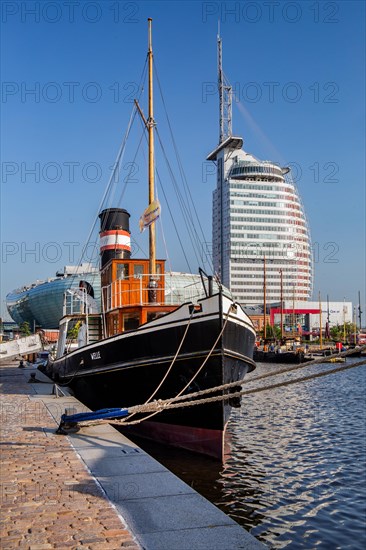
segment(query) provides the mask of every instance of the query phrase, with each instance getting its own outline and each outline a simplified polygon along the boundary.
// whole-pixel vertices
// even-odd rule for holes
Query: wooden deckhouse
[[[165,260],[157,260],[154,281],[156,285],[153,289],[148,287],[151,282],[151,277],[149,271],[149,259],[134,259],[124,258],[122,259],[110,259],[101,272],[101,278],[103,297],[103,306],[105,314],[105,324],[106,336],[111,336],[125,331],[134,329],[147,322],[151,321],[165,313],[176,309],[177,305],[165,304],[165,277],[164,268]],[[150,301],[152,293],[155,301]]]

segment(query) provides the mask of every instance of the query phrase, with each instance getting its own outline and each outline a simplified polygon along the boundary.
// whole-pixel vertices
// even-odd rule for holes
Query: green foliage
[[[21,333],[23,336],[27,336],[31,335],[30,325],[29,322],[25,321],[19,326]]]
[[[267,330],[267,335],[270,337],[272,337],[277,340],[281,339],[281,328],[278,326],[277,325],[273,326],[267,325],[266,332]]]
[[[340,325],[338,324],[330,328],[330,334],[332,339],[335,340],[342,340],[342,342],[344,338],[344,334],[345,332],[346,341],[352,333],[353,335],[354,333],[356,328],[354,323],[350,322],[346,322],[343,326],[343,324]]]
[[[343,327],[340,327],[337,323],[337,325],[330,328],[330,334],[331,338],[337,340],[342,339],[343,335]]]
[[[67,336],[68,339],[73,340],[77,339],[78,333],[81,325],[81,321],[77,321],[73,327],[69,329]]]
[[[268,323],[266,326],[266,338],[268,339],[272,339],[279,340],[281,337],[281,330],[279,326],[272,326]],[[259,334],[259,336],[263,338],[264,336],[264,330],[262,329]]]

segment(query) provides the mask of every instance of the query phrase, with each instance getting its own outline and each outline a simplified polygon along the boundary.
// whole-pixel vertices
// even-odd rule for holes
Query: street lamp
[[[293,283],[293,291],[292,310],[292,323],[293,337],[295,337],[296,326],[295,315],[295,283]]]
[[[362,330],[362,313],[363,313],[361,309],[361,302],[360,291],[358,291],[358,303],[359,321],[359,325],[360,333]]]
[[[322,350],[322,310],[321,299],[320,290],[319,292],[319,323],[320,327],[319,330],[320,346],[320,350]]]
[[[266,340],[266,257],[264,254],[263,263],[263,294],[264,312],[264,340]]]
[[[263,302],[264,324],[263,335],[265,341],[267,335],[266,326],[266,275],[266,256],[264,255],[263,259],[258,260],[263,262]],[[252,259],[253,263],[254,262],[258,261],[256,259]]]
[[[279,271],[280,275],[280,293],[281,313],[281,319],[280,323],[281,329],[281,340],[283,340],[283,270],[281,267]]]

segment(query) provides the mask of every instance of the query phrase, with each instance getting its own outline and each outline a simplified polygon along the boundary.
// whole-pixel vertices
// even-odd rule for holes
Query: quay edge
[[[27,541],[43,545],[47,548],[65,548],[80,543],[94,549],[120,546],[132,549],[156,550],[217,549],[223,548],[257,550],[267,548],[243,528],[111,426],[107,424],[81,428],[79,432],[65,436],[56,436],[55,431],[65,408],[72,408],[79,412],[89,410],[73,396],[56,397],[52,394],[53,384],[45,375],[33,368],[18,369],[18,362],[0,364],[0,373],[4,391],[2,397],[4,405],[3,458],[16,452],[18,471],[6,471],[13,478],[3,482],[10,483],[26,470],[28,491],[21,500],[28,512],[29,528],[22,522],[23,530],[15,527],[14,519],[19,513],[19,505],[12,501],[21,495],[11,494],[2,503],[5,521],[1,547]],[[76,507],[68,509],[68,503],[41,498],[37,503],[37,492],[30,489],[32,483],[37,486],[37,470],[41,472],[40,481],[50,487],[58,483],[71,483],[77,496]],[[38,419],[28,414],[22,415],[7,414],[5,410],[14,411],[16,402],[19,410],[34,410]],[[24,434],[27,439],[26,444],[42,448],[42,453],[24,453]],[[36,373],[37,383],[28,383],[31,373]],[[101,505],[105,515],[97,521]],[[60,525],[58,512],[64,512]],[[107,542],[107,534],[115,539]],[[73,540],[67,540],[72,534]],[[107,525],[115,526],[112,530]],[[68,520],[68,512],[72,512]]]

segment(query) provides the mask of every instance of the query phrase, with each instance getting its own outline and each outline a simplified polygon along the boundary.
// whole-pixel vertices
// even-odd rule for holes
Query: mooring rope
[[[192,400],[194,394],[190,394],[182,396],[187,401],[181,401],[178,399],[172,398],[164,400],[157,400],[145,405],[138,405],[130,408],[129,410],[134,413],[148,413],[150,412],[156,414],[171,409],[191,407],[201,405],[227,400],[245,395],[249,395],[268,390],[286,386],[293,384],[307,381],[354,368],[361,366],[366,364],[366,359],[355,363],[341,366],[328,370],[319,373],[315,373],[302,377],[280,382],[262,387],[244,390],[238,392],[201,399]],[[80,425],[87,426],[104,423],[127,426],[137,424],[142,422],[147,419],[144,418],[130,422],[122,420],[116,420],[110,419],[80,422]],[[220,388],[228,388],[234,385],[239,385],[240,381],[228,384],[210,389],[210,391],[216,391]],[[273,373],[274,374],[280,374],[284,371]],[[202,390],[203,393],[209,390]],[[146,418],[150,418],[151,415]]]
[[[149,406],[154,406],[161,412],[170,409],[196,406],[220,401],[224,401],[233,398],[256,393],[267,390],[285,386],[318,378],[360,366],[366,364],[366,359],[357,363],[341,366],[324,372],[312,374],[307,376],[273,384],[267,386],[223,395],[192,401],[186,401],[178,403],[163,401],[156,401],[149,404]],[[113,421],[112,419],[111,423],[115,423],[127,425],[130,424],[128,422],[124,423],[123,421]],[[139,412],[147,412],[149,411],[143,410]],[[186,399],[190,399],[188,394]],[[138,421],[134,421],[133,423],[138,423]]]
[[[311,361],[306,362],[282,369],[282,370],[262,374],[249,379],[246,377],[233,382],[220,385],[195,392],[189,393],[189,399],[200,397],[207,394],[219,391],[230,389],[230,388],[240,386],[245,383],[249,384],[250,383],[280,374],[284,374],[296,370],[310,366],[312,366],[326,362],[331,362],[331,360],[340,356],[338,353],[330,356],[323,356]],[[178,395],[173,398],[167,399],[166,401],[178,402],[186,400],[188,398],[188,394],[182,395],[183,389]],[[354,353],[354,350],[349,350],[346,352],[342,352],[341,358]],[[359,349],[361,350],[366,349],[366,345]],[[234,396],[231,393],[229,397]],[[139,407],[142,405],[138,405],[135,407]]]
[[[250,378],[250,379],[246,378],[244,382],[252,382],[266,378],[278,374],[282,374],[293,371],[298,369],[323,363],[331,362],[332,359],[336,359],[338,357],[346,357],[353,354],[355,350],[353,349],[351,350],[347,350],[344,352],[338,353],[338,352],[328,356],[321,356],[316,359],[302,363],[273,372],[267,373]],[[360,352],[366,350],[366,346],[362,346],[359,350]]]
[[[192,320],[192,318],[194,314],[194,309],[193,307],[186,327],[180,343],[175,354],[173,359],[170,365],[162,379],[160,383],[154,391],[150,396],[145,402],[144,405],[147,405],[158,391],[166,379],[172,368],[177,358],[185,339]],[[132,413],[130,417],[131,419],[131,416],[135,415],[137,413]],[[157,413],[152,413],[155,414]]]
[[[231,304],[227,311],[225,320],[221,329],[215,341],[208,354],[199,368],[196,372],[178,394],[172,398],[170,398],[164,401],[172,403],[180,398],[184,392],[192,383],[201,371],[212,354],[216,346],[224,331],[234,304]],[[134,415],[141,412],[152,412],[148,416],[138,420],[127,423],[130,424],[140,423],[145,420],[154,416],[160,412],[160,409],[153,405],[159,402],[157,400],[151,403],[145,402],[145,404],[136,406],[129,408],[130,415],[129,418]],[[86,424],[83,422],[79,424],[86,425],[92,425],[102,423],[108,423],[108,420],[104,420],[99,420],[91,421]],[[183,396],[183,399],[187,398],[189,396]],[[214,388],[210,391],[213,391],[217,388]],[[154,395],[156,393],[157,389],[153,394]],[[179,349],[176,355],[178,355]],[[238,385],[237,381],[235,385]],[[150,396],[149,401],[152,396]],[[186,334],[188,327],[185,333]],[[116,421],[112,423],[118,422]]]
[[[185,399],[188,397],[186,395],[182,396],[185,391],[193,382],[205,365],[207,361],[213,352],[216,346],[224,331],[229,318],[230,313],[233,308],[233,304],[231,304],[227,312],[225,320],[221,330],[219,334],[205,359],[195,374],[191,378],[190,380],[176,396],[165,401],[173,403],[174,402],[181,399]],[[136,423],[140,423],[154,416],[160,412],[160,409],[154,408],[152,412],[148,416],[138,420],[128,422],[129,425]],[[134,415],[141,412],[145,412],[144,410],[140,411],[140,407],[144,407],[146,405],[137,405],[137,406],[130,408],[131,414]],[[159,388],[152,394],[154,395]],[[178,355],[179,349],[178,351],[176,355]],[[149,410],[145,411],[149,413]],[[128,417],[130,420],[131,416]],[[152,402],[156,403],[157,401]]]

